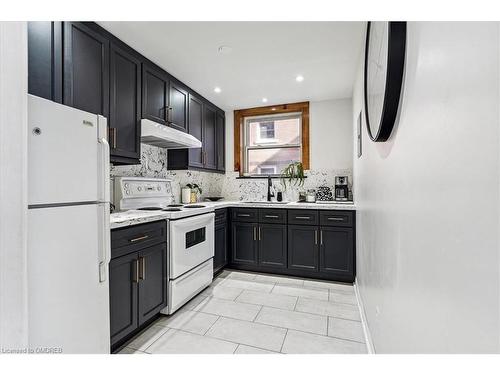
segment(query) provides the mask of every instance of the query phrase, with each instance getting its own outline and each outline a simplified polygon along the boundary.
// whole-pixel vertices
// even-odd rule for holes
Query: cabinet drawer
[[[263,223],[267,223],[286,224],[286,210],[282,209],[260,209],[259,212],[259,222]]]
[[[319,220],[318,219],[318,211],[314,210],[297,209],[295,210],[288,210],[288,224],[309,225],[318,225]]]
[[[325,226],[336,226],[351,227],[353,226],[354,214],[352,211],[320,211],[320,225]]]
[[[163,220],[160,221],[132,226],[124,228],[116,229],[111,232],[111,238],[112,258],[124,255],[133,251],[136,251],[166,241],[166,222]]]
[[[258,220],[258,211],[257,209],[249,208],[234,208],[231,210],[232,214],[231,217],[233,221],[248,222],[257,222]]]

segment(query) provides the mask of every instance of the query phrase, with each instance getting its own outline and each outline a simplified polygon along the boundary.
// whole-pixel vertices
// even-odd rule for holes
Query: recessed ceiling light
[[[301,75],[297,75],[296,77],[296,81],[298,82],[302,82],[304,79],[305,78]]]
[[[265,103],[269,102],[268,101],[268,99],[264,97],[263,99],[262,97],[262,102]]]
[[[222,54],[230,54],[232,52],[232,48],[229,46],[223,46],[225,45],[218,47],[218,52]]]
[[[215,93],[220,93],[221,92],[221,88],[219,87],[215,87],[214,90]]]
[[[275,111],[277,109],[273,107],[273,108],[270,109],[273,111]]]

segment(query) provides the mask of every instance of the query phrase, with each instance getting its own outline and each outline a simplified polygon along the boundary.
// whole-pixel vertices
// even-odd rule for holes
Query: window
[[[309,102],[304,102],[238,110],[234,111],[234,169],[240,172],[240,175],[249,174],[253,176],[266,175],[279,175],[286,166],[293,162],[301,161],[305,169],[309,169]]]
[[[271,121],[267,122],[261,121],[259,124],[259,130],[257,134],[257,142],[260,143],[268,143],[275,142],[275,128],[274,121]]]
[[[244,138],[243,145],[244,173],[248,173],[251,175],[275,175],[280,173],[289,164],[296,161],[301,161],[301,113],[293,113],[280,115],[251,117],[244,118]]]

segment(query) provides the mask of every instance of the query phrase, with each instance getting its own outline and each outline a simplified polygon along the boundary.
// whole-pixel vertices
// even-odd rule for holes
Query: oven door
[[[214,213],[207,214],[175,220],[169,221],[169,230],[170,238],[169,243],[170,265],[170,279],[174,279],[187,272],[214,256]]]

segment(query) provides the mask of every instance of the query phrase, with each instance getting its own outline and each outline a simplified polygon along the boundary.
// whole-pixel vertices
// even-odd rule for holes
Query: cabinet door
[[[188,117],[188,124],[189,133],[199,140],[203,143],[204,142],[203,127],[203,104],[200,99],[190,94],[189,94]],[[203,167],[203,148],[192,148],[188,150],[189,152],[189,165],[196,167]]]
[[[257,225],[252,223],[237,222],[232,224],[232,262],[236,264],[257,264]]]
[[[143,64],[142,85],[143,83],[142,100],[142,117],[154,121],[164,124],[167,124],[168,88],[168,78],[165,73],[147,64]]]
[[[188,101],[188,94],[186,90],[179,84],[175,82],[171,81],[169,88],[169,116],[168,120],[170,126],[179,130],[186,132],[188,131],[187,115]]]
[[[64,22],[64,49],[63,70],[64,74],[63,97],[63,103],[69,106],[89,112],[102,115],[108,118],[109,104],[109,42],[106,38],[92,30],[82,23],[76,22]]]
[[[42,21],[40,22],[28,22],[27,30],[28,46],[28,93],[50,100],[62,103],[62,22],[56,22]]]
[[[126,336],[138,327],[137,304],[137,269],[138,265],[137,254],[135,251],[134,253],[119,257],[111,260],[109,264],[109,282],[110,314],[110,322],[111,346]]]
[[[204,127],[203,125],[204,133],[203,145],[204,159],[204,165],[205,169],[217,169],[217,160],[216,137],[216,110],[212,106],[205,104],[204,107]]]
[[[213,266],[214,272],[216,272],[227,264],[227,237],[228,233],[227,231],[227,227],[224,223],[224,225],[219,225],[215,227],[215,250],[213,262]]]
[[[318,243],[319,231],[317,226],[310,226],[288,225],[288,268],[292,269],[301,270],[318,271],[318,254],[319,250]]]
[[[258,229],[259,249],[259,265],[267,267],[282,268],[286,268],[287,264],[287,230],[286,225],[276,224],[260,224]]]
[[[225,171],[225,118],[224,114],[217,110],[216,121],[216,142],[217,164],[217,170],[221,171]]]
[[[353,278],[354,274],[354,236],[352,228],[334,227],[320,227],[320,272],[330,273],[334,275]]]
[[[139,252],[139,281],[138,304],[139,326],[157,314],[167,303],[167,273],[166,244],[162,243],[143,250]]]
[[[110,54],[110,109],[108,125],[111,131],[110,136],[111,157],[113,161],[123,162],[122,158],[128,158],[136,161],[136,164],[140,157],[140,123],[141,115],[140,111],[141,99],[141,91],[140,62],[137,58],[127,51],[111,43]]]

